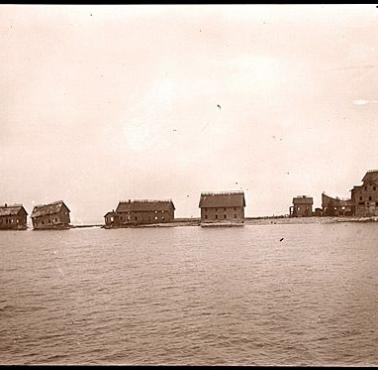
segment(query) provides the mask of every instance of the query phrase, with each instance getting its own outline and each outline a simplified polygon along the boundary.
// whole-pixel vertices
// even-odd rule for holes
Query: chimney
[[[8,206],[6,202],[5,205],[6,208]]]
[[[128,203],[131,203],[131,199],[130,200],[129,198]]]

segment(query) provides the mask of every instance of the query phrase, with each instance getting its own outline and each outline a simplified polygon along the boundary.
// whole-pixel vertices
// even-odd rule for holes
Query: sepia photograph
[[[60,5],[1,4],[0,9],[0,365],[53,365],[332,366],[378,366],[378,8],[377,4],[326,4]]]

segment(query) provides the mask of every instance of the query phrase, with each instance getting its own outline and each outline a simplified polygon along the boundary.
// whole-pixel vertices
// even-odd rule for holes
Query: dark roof
[[[132,200],[134,201],[129,200],[129,201],[120,201],[117,207],[116,212],[143,211],[168,210],[172,209],[175,210],[174,204],[173,204],[172,200]]]
[[[213,192],[205,193],[201,193],[199,205],[200,208],[206,207],[210,208],[215,207],[245,207],[246,203],[245,202],[244,192],[237,191],[233,192],[226,192],[212,193]]]
[[[112,216],[116,215],[116,212],[115,211],[110,211],[108,212],[103,216],[106,217],[110,215]]]
[[[55,214],[60,212],[63,206],[64,207],[66,208],[69,213],[70,211],[63,201],[58,201],[56,202],[44,205],[39,205],[34,207],[32,213],[31,217],[37,217],[47,215]]]
[[[378,180],[378,170],[369,170],[364,176],[362,180],[364,182],[377,182]]]
[[[352,203],[351,199],[340,199],[339,197],[335,197],[335,198],[329,196],[324,193],[322,193],[322,206],[323,208],[329,206],[327,205],[331,204],[334,206],[351,206],[352,204]]]
[[[3,216],[15,216],[17,215],[23,210],[27,216],[27,213],[23,206],[21,205],[8,205],[6,206],[0,206],[0,217]]]
[[[298,196],[293,198],[293,204],[313,204],[313,199],[312,197],[308,197],[304,195],[300,196]]]

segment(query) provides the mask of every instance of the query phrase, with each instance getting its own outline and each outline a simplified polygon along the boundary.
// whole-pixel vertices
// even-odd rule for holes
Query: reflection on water
[[[378,364],[377,296],[378,288],[378,227],[373,224],[304,224],[300,225],[247,225],[242,228],[203,229],[198,227],[105,230],[101,229],[74,229],[66,231],[20,232],[0,232],[0,362],[4,364],[62,363],[133,364],[246,364],[269,365]]]

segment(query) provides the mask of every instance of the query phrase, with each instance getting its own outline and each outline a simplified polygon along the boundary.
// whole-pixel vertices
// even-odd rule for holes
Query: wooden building
[[[105,227],[117,227],[149,224],[168,223],[174,221],[174,214],[175,208],[172,200],[128,200],[128,201],[120,201],[115,211],[109,212],[105,215]]]
[[[9,205],[5,204],[4,206],[0,206],[0,230],[27,230],[27,213],[23,206],[24,205]]]
[[[289,208],[290,217],[307,217],[312,216],[313,199],[314,198],[303,195],[304,196],[298,196],[293,198],[293,204],[294,205]]]
[[[378,216],[378,170],[369,170],[365,175],[362,180],[363,184],[358,186],[354,186],[351,192],[352,212],[354,216],[361,217]]]
[[[50,229],[66,229],[70,228],[70,211],[63,201],[58,201],[53,203],[44,205],[35,206],[32,212],[31,218],[32,218],[33,227],[35,230]]]
[[[331,197],[327,195],[324,193],[322,193],[322,215],[325,216],[351,216],[352,214],[352,204],[353,206],[351,199],[341,199],[337,197]]]
[[[217,223],[221,222],[244,223],[244,209],[246,205],[244,193],[245,192],[235,191],[234,192],[206,193],[201,193],[199,207],[201,210],[201,223]]]

